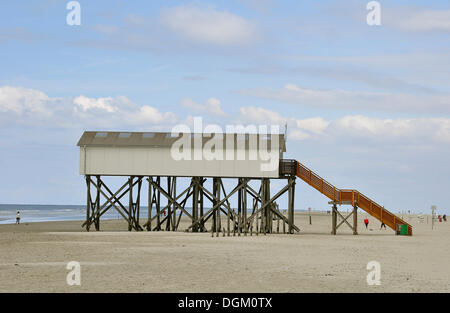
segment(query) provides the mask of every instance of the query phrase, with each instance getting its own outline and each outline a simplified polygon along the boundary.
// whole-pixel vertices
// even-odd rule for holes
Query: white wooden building
[[[80,175],[126,176],[165,176],[188,177],[214,177],[269,178],[279,178],[279,160],[283,158],[283,154],[286,150],[284,135],[236,134],[218,134],[214,137],[203,134],[181,134],[175,137],[170,133],[146,132],[97,132],[85,131],[77,144],[80,148]],[[191,151],[187,151],[188,146],[192,147]]]

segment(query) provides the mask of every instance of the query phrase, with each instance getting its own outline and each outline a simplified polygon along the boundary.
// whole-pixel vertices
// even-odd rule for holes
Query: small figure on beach
[[[382,222],[380,227],[380,231],[382,228],[386,229],[386,226],[384,222]]]
[[[20,217],[21,219],[20,213],[21,212],[17,211],[16,220],[16,224],[20,224]]]
[[[364,218],[364,223],[366,227],[367,230],[369,222],[368,218],[366,218],[365,220]]]
[[[445,223],[447,221],[445,213],[442,217],[442,218],[444,221]]]

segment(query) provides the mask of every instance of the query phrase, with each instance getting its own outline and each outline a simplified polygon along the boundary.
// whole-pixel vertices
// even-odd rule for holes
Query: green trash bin
[[[408,226],[404,224],[401,224],[400,227],[400,235],[408,235]]]

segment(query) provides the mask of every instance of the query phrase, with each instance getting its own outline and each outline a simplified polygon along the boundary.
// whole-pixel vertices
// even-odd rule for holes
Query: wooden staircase
[[[407,225],[408,231],[408,235],[412,236],[412,226],[383,207],[356,190],[346,189],[339,189],[329,183],[302,164],[296,160],[296,175],[304,181],[326,196],[330,199],[338,204],[349,204],[359,207],[391,228],[395,231],[399,230],[397,225]]]

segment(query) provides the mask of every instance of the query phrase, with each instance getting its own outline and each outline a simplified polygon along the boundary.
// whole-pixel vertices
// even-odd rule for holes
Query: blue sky
[[[81,26],[70,26],[66,24],[67,1],[40,1],[2,2],[0,13],[0,174],[0,203],[81,204],[85,201],[84,179],[78,175],[78,149],[75,145],[83,130],[169,130],[178,123],[189,123],[194,116],[202,116],[205,123],[288,124],[287,158],[296,158],[340,188],[356,188],[394,211],[409,210],[428,212],[432,203],[450,214],[446,197],[449,189],[450,124],[450,1],[381,1],[381,26],[369,26],[366,21],[368,1],[279,1],[265,0],[205,1],[81,1]],[[298,181],[296,208],[326,208],[326,199]]]

